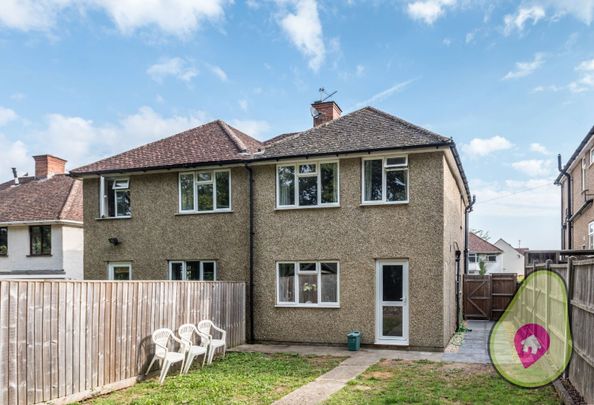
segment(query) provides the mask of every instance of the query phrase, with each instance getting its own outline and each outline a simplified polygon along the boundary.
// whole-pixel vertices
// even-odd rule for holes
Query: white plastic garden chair
[[[195,357],[203,355],[202,367],[204,366],[207,356],[210,340],[209,336],[198,331],[198,330],[194,324],[183,324],[178,330],[178,334],[180,338],[186,346],[186,356],[185,361],[182,367],[183,372],[187,373]],[[199,345],[194,345],[194,335],[197,335],[199,339]]]
[[[186,344],[175,336],[172,330],[166,328],[162,328],[154,331],[152,335],[152,340],[155,345],[155,354],[145,373],[147,376],[155,361],[159,361],[161,368],[161,372],[159,381],[162,385],[171,365],[179,362],[183,362],[185,358]],[[180,352],[171,351],[167,348],[171,338],[173,340],[180,344]],[[183,367],[180,373],[182,373]]]
[[[209,337],[208,356],[208,364],[211,364],[214,356],[215,351],[219,348],[223,347],[223,358],[225,357],[226,347],[226,331],[222,329],[217,327],[212,321],[208,320],[204,320],[199,322],[197,327],[198,331],[208,336]],[[212,333],[211,333],[213,329],[221,334],[220,339],[214,339]]]

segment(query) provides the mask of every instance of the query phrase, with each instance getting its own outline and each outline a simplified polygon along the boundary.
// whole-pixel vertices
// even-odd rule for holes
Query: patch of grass
[[[156,404],[268,404],[323,374],[338,365],[344,358],[324,356],[302,356],[290,354],[228,353],[225,359],[218,360],[202,369],[195,367],[186,375],[178,376],[178,369],[172,369],[163,386],[158,384],[158,377],[138,383],[132,387],[91,400],[85,403],[95,405]]]
[[[499,376],[491,366],[470,364],[453,364],[422,361],[397,361],[385,360],[371,367],[328,400],[325,405],[360,404],[391,404],[400,403],[445,404],[559,404],[560,401],[553,387],[549,386],[537,389],[525,389],[512,385]]]

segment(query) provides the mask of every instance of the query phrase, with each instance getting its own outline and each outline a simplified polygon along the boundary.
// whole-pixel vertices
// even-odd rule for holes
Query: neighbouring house
[[[71,171],[83,180],[85,232],[85,279],[108,279],[233,280],[246,282],[249,289],[248,335],[253,341],[327,343],[344,343],[348,332],[360,329],[364,343],[443,350],[456,328],[456,276],[464,257],[465,211],[469,203],[468,185],[453,141],[369,106],[343,116],[336,102],[314,102],[314,127],[301,132],[280,135],[263,143],[218,120]]]
[[[593,206],[594,192],[594,126],[588,133],[563,167],[561,163],[561,156],[558,157],[559,174],[554,183],[561,186],[561,250],[594,250],[594,210]]]
[[[0,184],[0,278],[20,278],[83,279],[83,219],[82,182],[65,174],[65,160],[49,155],[33,156],[35,163],[35,176],[18,177],[17,170],[13,169],[14,176],[13,180]]]
[[[525,261],[524,253],[529,250],[526,248],[515,248],[501,237],[494,245],[502,251],[501,256],[501,273],[514,273],[518,275],[524,275]]]
[[[469,232],[468,248],[469,252],[468,259],[469,263],[468,272],[470,274],[480,274],[480,263],[484,263],[486,270],[485,274],[498,273],[502,273],[503,252],[500,248],[494,245],[472,232]]]

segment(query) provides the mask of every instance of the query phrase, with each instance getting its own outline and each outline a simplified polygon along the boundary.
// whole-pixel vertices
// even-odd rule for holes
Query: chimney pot
[[[338,118],[341,116],[342,111],[336,102],[332,101],[315,101],[311,106],[317,110],[319,114],[313,118],[313,124],[315,128],[320,125]]]
[[[33,156],[35,163],[35,178],[47,178],[51,177],[56,174],[65,174],[65,165],[67,161],[63,159],[47,154],[45,155],[41,155]]]

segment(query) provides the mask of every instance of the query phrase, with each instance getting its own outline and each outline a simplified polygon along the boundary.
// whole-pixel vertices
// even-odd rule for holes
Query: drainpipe
[[[572,207],[573,203],[572,198],[572,178],[570,174],[562,167],[561,156],[559,153],[558,158],[558,169],[561,174],[567,179],[567,212],[565,218],[565,222],[567,229],[567,243],[565,240],[565,232],[563,228],[563,212],[562,215],[562,222],[561,226],[562,240],[562,249],[570,250],[573,248],[572,233],[573,225],[570,219],[572,216]],[[561,186],[561,194],[563,199],[563,186]],[[556,182],[557,185],[560,185],[560,182]]]
[[[456,331],[458,330],[460,323],[460,296],[461,298],[460,289],[460,260],[462,252],[459,249],[455,251],[455,258],[456,268],[455,272],[456,276],[456,286],[455,290],[456,308]]]
[[[248,172],[248,188],[249,210],[249,310],[249,326],[248,343],[253,344],[255,340],[254,327],[254,299],[253,301],[254,293],[254,211],[253,206],[254,202],[253,193],[253,171],[251,167],[246,164],[246,168]]]
[[[469,218],[469,213],[472,212],[474,204],[476,203],[476,197],[474,194],[469,204],[465,209],[465,224],[464,228],[465,232],[464,237],[464,258],[463,256],[464,264],[464,275],[468,274],[468,236],[469,228],[468,230]]]

